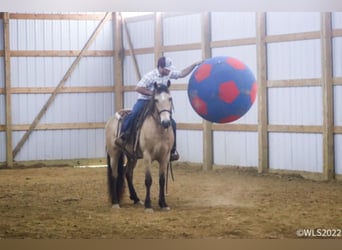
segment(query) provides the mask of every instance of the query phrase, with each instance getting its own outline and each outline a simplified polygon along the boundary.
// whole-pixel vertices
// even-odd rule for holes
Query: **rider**
[[[145,74],[142,78],[138,83],[135,89],[138,93],[138,97],[137,101],[133,107],[132,111],[127,115],[123,121],[121,131],[121,136],[117,138],[115,143],[120,147],[124,147],[126,139],[127,139],[128,129],[132,126],[133,122],[137,117],[139,113],[141,113],[145,106],[151,98],[154,88],[154,83],[167,85],[167,82],[171,79],[176,79],[185,77],[190,74],[195,67],[199,65],[203,61],[197,62],[192,64],[180,71],[177,70],[173,67],[172,60],[167,57],[163,56],[158,59],[157,68]],[[179,155],[176,149],[176,125],[175,120],[171,119],[175,138],[173,147],[171,151],[170,161],[179,160]]]

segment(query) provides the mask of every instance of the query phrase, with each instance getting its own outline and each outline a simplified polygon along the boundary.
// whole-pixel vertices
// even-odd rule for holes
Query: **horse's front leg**
[[[153,212],[153,210],[151,204],[150,190],[152,185],[151,165],[151,160],[149,155],[145,156],[144,154],[145,177],[145,183],[146,191],[145,204],[144,202],[145,207],[145,211],[149,212]]]
[[[166,202],[165,197],[165,182],[166,178],[165,177],[165,173],[167,166],[167,161],[164,161],[164,162],[160,164],[159,179],[159,205],[162,210],[170,210],[170,209]]]

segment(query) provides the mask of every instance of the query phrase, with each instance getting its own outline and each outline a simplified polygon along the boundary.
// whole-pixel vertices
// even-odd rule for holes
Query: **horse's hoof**
[[[134,205],[139,206],[141,206],[145,204],[143,202],[139,200],[140,201],[135,202]]]
[[[113,204],[112,207],[114,209],[120,209],[120,205],[118,204]]]
[[[152,208],[145,208],[145,213],[153,213],[154,212]]]
[[[162,207],[161,210],[164,211],[169,211],[170,209],[170,207],[166,206],[168,207]]]

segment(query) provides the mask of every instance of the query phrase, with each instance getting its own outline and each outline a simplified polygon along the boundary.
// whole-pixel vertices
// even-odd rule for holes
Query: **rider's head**
[[[159,71],[159,73],[163,76],[168,75],[174,68],[172,62],[173,61],[169,58],[164,56],[158,59],[157,67]]]

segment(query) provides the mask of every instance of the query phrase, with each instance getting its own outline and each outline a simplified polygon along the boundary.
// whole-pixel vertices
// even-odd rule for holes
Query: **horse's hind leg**
[[[140,204],[140,200],[137,195],[133,184],[133,171],[135,167],[137,161],[132,159],[129,159],[127,164],[126,171],[126,178],[129,190],[130,195],[130,199],[133,200],[134,204]]]
[[[124,186],[123,167],[123,155],[108,154],[107,157],[107,165],[108,185],[109,193],[113,209],[114,208],[119,208],[120,206],[119,204],[124,190]]]

